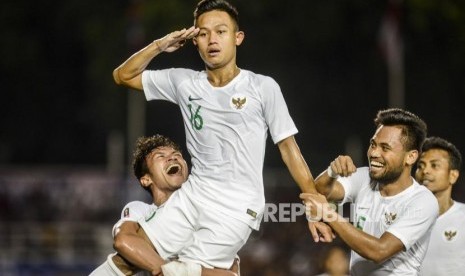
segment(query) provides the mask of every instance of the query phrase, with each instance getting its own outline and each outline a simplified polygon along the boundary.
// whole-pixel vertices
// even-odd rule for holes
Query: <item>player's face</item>
[[[415,175],[416,180],[421,184],[425,186],[434,193],[439,192],[446,190],[450,188],[452,183],[451,178],[452,178],[451,171],[449,165],[449,155],[447,151],[439,149],[433,149],[423,152],[418,163],[417,169]]]
[[[173,191],[178,189],[187,179],[188,173],[187,164],[180,152],[170,147],[158,147],[147,158],[147,164],[150,176],[154,185],[163,190],[169,190]]]
[[[198,17],[196,25],[200,30],[198,34],[194,39],[194,43],[197,47],[201,57],[208,69],[215,69],[224,67],[232,63],[235,65],[236,59],[236,46],[240,45],[244,36],[243,32],[237,31],[234,22],[226,12],[214,10],[204,13]]]
[[[391,183],[397,180],[401,175],[405,167],[405,160],[407,153],[404,149],[402,142],[401,128],[393,126],[385,126],[381,125],[376,132],[370,141],[370,145],[367,153],[369,164],[370,177],[382,183]]]

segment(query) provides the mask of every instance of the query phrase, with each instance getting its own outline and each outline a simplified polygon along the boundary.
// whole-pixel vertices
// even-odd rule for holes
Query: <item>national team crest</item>
[[[230,100],[230,106],[235,109],[237,110],[241,110],[244,109],[247,105],[247,97],[241,94],[236,94],[232,96]]]
[[[384,214],[385,218],[385,222],[387,225],[391,225],[395,220],[397,216],[397,215],[398,214],[394,213],[389,212]]]
[[[454,228],[449,228],[445,230],[444,229],[442,236],[444,241],[447,242],[452,242],[457,238],[458,230]]]
[[[123,212],[123,217],[126,217],[124,218],[129,217],[130,213],[129,215],[129,208],[125,208]]]

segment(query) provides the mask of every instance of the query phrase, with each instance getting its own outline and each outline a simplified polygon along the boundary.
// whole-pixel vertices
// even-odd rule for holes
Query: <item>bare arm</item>
[[[307,164],[303,157],[299,148],[293,136],[291,136],[279,142],[278,145],[282,158],[293,178],[300,188],[303,193],[317,193],[315,186],[313,177]],[[315,242],[321,241],[326,242],[331,242],[335,237],[329,226],[324,223],[312,221],[308,222],[309,229]]]
[[[158,254],[143,230],[137,222],[126,221],[120,226],[114,240],[114,248],[119,254],[132,264],[137,267],[144,270],[151,271],[153,275],[158,275],[161,271],[161,267],[165,262]]]
[[[149,271],[154,275],[161,275],[161,267],[165,262],[158,254],[143,230],[137,222],[128,222],[123,223],[119,228],[115,237],[114,246],[118,253],[113,260],[117,267],[122,271],[138,272],[136,268]],[[233,266],[229,269],[231,270],[202,268],[202,276],[239,276],[239,259],[235,259]]]
[[[299,148],[293,136],[291,136],[279,142],[278,145],[282,158],[288,169],[291,175],[300,188],[302,192],[307,193],[317,193],[315,186],[313,177],[307,164],[303,157]]]
[[[118,85],[123,85],[127,87],[139,90],[142,90],[142,73],[147,67],[151,60],[161,53],[164,52],[172,52],[183,46],[186,40],[191,38],[197,35],[198,29],[192,26],[188,29],[184,29],[173,32],[160,39],[154,41],[144,48],[134,54],[113,71],[113,78]]]
[[[235,258],[235,259],[232,266],[229,270],[220,269],[214,268],[216,269],[211,269],[203,267],[202,266],[202,271],[201,276],[240,276],[240,262],[238,258]]]
[[[349,156],[345,156],[339,155],[335,160],[331,162],[329,168],[322,173],[316,178],[315,183],[317,191],[322,194],[330,201],[339,201],[343,199],[345,191],[341,184],[336,180],[337,176],[348,176],[355,172],[356,168],[352,160]]]
[[[363,257],[379,264],[390,258],[404,249],[404,246],[400,239],[388,232],[384,232],[379,239],[356,228],[349,222],[339,215],[337,212],[330,208],[328,203],[323,195],[307,194],[305,196],[301,196],[310,209],[313,216],[321,215],[323,220],[330,225],[333,229],[349,247]]]

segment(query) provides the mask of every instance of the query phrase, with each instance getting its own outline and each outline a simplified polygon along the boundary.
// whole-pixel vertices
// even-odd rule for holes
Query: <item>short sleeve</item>
[[[355,202],[357,196],[360,191],[364,186],[364,185],[369,186],[369,176],[367,167],[360,167],[362,168],[357,168],[356,172],[351,175],[347,177],[338,177],[337,180],[342,186],[344,189],[344,197],[341,203],[342,204],[349,202]]]
[[[261,87],[263,95],[263,107],[265,120],[269,128],[272,139],[275,144],[286,138],[296,134],[298,131],[289,113],[289,111],[279,86],[271,77],[264,77],[261,84]]]
[[[179,92],[179,88],[184,81],[189,81],[193,74],[195,74],[195,71],[189,69],[179,68],[169,68],[171,69],[155,70],[147,70],[142,73],[142,80],[143,90],[146,97],[147,101],[156,100],[165,100],[173,103],[178,104]]]
[[[113,226],[113,230],[112,231],[114,237],[115,233],[115,231],[119,226],[120,228],[121,224],[127,221],[137,222],[140,219],[146,216],[147,212],[156,207],[154,204],[149,204],[139,201],[133,201],[125,205],[121,213],[121,215],[120,220]]]

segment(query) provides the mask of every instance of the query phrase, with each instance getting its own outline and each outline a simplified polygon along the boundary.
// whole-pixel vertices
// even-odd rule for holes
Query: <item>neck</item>
[[[391,182],[387,183],[380,183],[379,186],[379,190],[382,196],[392,196],[396,195],[400,193],[409,187],[413,184],[413,179],[410,174],[410,171],[408,171],[404,170],[404,171],[399,177],[399,178]]]
[[[222,87],[226,85],[230,82],[239,74],[240,70],[235,63],[234,63],[229,66],[214,69],[210,68],[207,68],[207,78],[211,85],[215,87]]]
[[[155,189],[153,190],[152,191],[153,203],[158,206],[159,206],[165,203],[171,195],[174,192],[172,191],[168,191],[156,189]]]
[[[439,215],[441,215],[451,208],[453,204],[453,200],[451,197],[451,190],[450,188],[444,191],[434,193],[438,201],[439,207]]]

